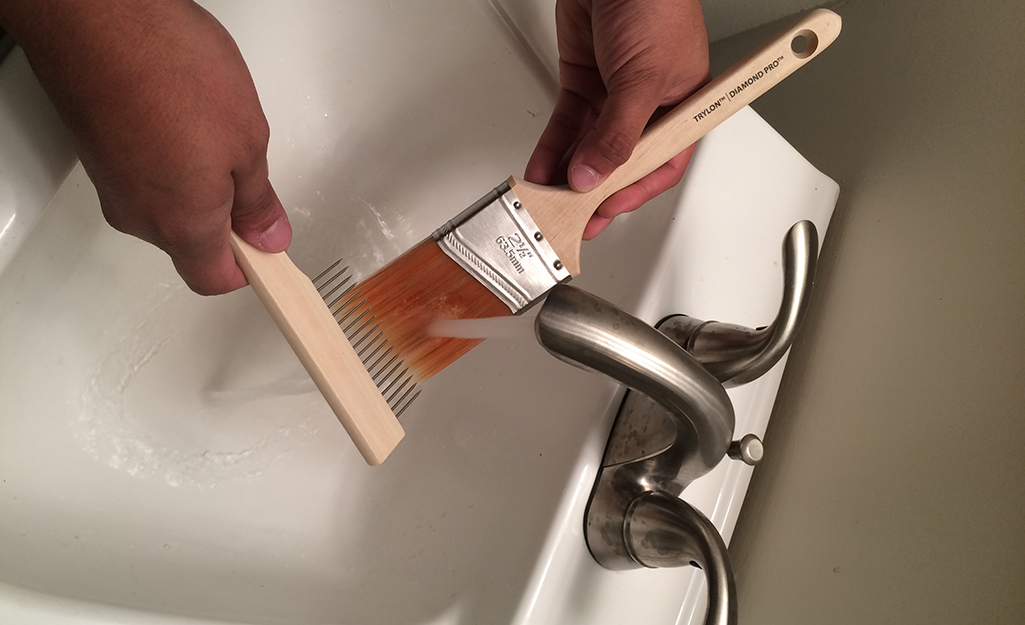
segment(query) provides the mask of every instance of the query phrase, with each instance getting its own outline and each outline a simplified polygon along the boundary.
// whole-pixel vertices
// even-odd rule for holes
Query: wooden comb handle
[[[404,436],[404,431],[357,355],[310,280],[296,267],[285,253],[270,254],[254,248],[232,232],[231,244],[236,260],[247,279],[368,464],[377,465],[385,459]]]
[[[747,105],[817,55],[835,40],[841,30],[840,16],[826,9],[817,9],[720,75],[645,130],[628,161],[617,169],[601,184],[588,193],[577,193],[565,186],[551,187],[538,185],[511,178],[510,185],[571,275],[580,274],[580,244],[587,221],[602,202],[614,193],[649,174],[691,145],[738,110]],[[800,37],[808,43],[801,52],[795,52],[793,46]]]

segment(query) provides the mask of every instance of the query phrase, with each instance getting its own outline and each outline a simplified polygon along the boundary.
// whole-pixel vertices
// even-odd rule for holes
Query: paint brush
[[[545,187],[510,178],[444,225],[430,237],[354,287],[346,268],[334,265],[312,281],[351,346],[337,377],[323,381],[332,394],[329,402],[369,463],[381,462],[401,437],[401,428],[392,413],[404,410],[415,398],[420,384],[473,348],[481,340],[433,336],[429,329],[436,320],[485,318],[519,314],[541,299],[550,288],[580,273],[580,245],[587,220],[606,198],[655,170],[822,51],[839,35],[841,20],[834,12],[819,8],[726,71],[645,130],[629,160],[592,191],[578,194],[567,187]],[[376,392],[383,401],[368,398]]]

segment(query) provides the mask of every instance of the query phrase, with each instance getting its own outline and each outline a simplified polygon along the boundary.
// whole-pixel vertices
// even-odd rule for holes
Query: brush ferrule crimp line
[[[552,287],[569,279],[570,275],[508,184],[504,183],[433,233],[434,238],[445,253],[484,285],[508,306],[515,315],[524,311],[546,294]]]

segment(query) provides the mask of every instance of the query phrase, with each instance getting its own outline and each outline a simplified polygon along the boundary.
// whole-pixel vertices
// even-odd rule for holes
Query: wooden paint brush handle
[[[566,187],[547,187],[510,178],[510,185],[571,275],[580,274],[579,260],[580,244],[587,221],[602,202],[614,193],[646,176],[691,145],[715,127],[816,56],[837,38],[841,25],[840,17],[827,9],[818,9],[729,69],[673,109],[644,132],[628,161],[617,169],[599,186],[587,193],[577,193]]]
[[[367,462],[372,465],[380,464],[403,438],[404,431],[357,355],[310,280],[296,267],[285,253],[270,254],[254,248],[232,232],[231,244],[235,257],[245,276]]]

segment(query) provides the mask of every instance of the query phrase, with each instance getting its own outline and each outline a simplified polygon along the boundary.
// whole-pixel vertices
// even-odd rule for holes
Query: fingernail
[[[571,185],[575,190],[584,192],[589,191],[596,187],[601,180],[601,176],[593,169],[585,165],[577,165],[572,170],[569,175]]]
[[[290,242],[291,238],[291,233],[289,225],[285,217],[281,217],[262,233],[259,238],[259,247],[264,251],[274,253],[284,251]]]

